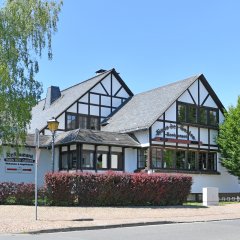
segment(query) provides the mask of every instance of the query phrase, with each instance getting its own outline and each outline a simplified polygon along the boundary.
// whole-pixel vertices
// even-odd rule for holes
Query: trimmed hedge
[[[35,185],[30,183],[29,184],[25,183],[2,182],[1,182],[0,185],[0,204],[12,203],[17,204],[33,204],[34,198],[35,189]]]
[[[165,174],[161,173],[157,174],[148,174],[144,173],[134,174],[108,172],[103,174],[91,173],[50,173],[46,174],[45,179],[46,190],[48,199],[51,205],[67,205],[90,206],[125,206],[168,205],[181,205],[186,199],[191,190],[192,180],[190,176],[179,174]]]

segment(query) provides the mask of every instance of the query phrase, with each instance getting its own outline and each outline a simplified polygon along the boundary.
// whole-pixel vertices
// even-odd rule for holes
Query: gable
[[[208,107],[213,108],[219,108],[222,112],[224,108],[222,104],[216,94],[203,75],[200,75],[200,77],[185,91],[183,93],[177,100],[181,102],[183,102],[193,104],[200,106]]]
[[[32,120],[28,132],[34,132],[37,127],[41,131],[47,128],[47,121],[53,117],[61,119],[60,116],[67,111],[74,113],[81,113],[86,114],[101,115],[96,106],[97,105],[99,110],[103,107],[104,115],[108,115],[116,108],[125,101],[127,97],[132,96],[133,94],[114,69],[112,69],[83,82],[61,91],[61,97],[52,103],[48,109],[44,109],[44,105],[45,99],[41,100],[32,110]],[[127,96],[119,95],[114,98],[115,99],[111,98],[113,91],[119,91],[123,88],[128,94]],[[103,103],[107,105],[101,104],[101,100]]]

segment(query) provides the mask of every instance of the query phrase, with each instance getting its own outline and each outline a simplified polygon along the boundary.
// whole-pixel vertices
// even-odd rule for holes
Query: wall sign
[[[192,140],[196,140],[196,138],[192,133],[192,132],[188,130],[188,129],[181,125],[178,126],[173,124],[169,124],[171,125],[165,127],[161,129],[157,129],[156,132],[156,136],[160,136],[161,134],[165,132],[165,136],[168,137],[183,138],[188,139],[188,136],[192,138]],[[176,134],[176,132],[174,133],[168,131],[171,129],[176,129],[177,127],[184,133],[186,134]]]
[[[19,153],[18,155],[15,151],[14,153],[6,153],[6,158],[4,158],[5,166],[5,172],[8,173],[33,173],[33,169],[35,161],[33,158],[33,154],[23,153]]]

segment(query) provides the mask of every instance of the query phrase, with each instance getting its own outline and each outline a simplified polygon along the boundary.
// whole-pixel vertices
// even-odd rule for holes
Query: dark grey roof
[[[48,108],[44,109],[45,99],[41,100],[32,110],[32,118],[29,130],[28,133],[33,133],[37,127],[40,131],[41,130],[46,127],[47,123],[47,121],[53,117],[57,117],[69,107],[78,99],[82,96],[110,73],[110,72],[115,70],[113,69],[112,69],[96,76],[90,79],[73,86],[62,91],[61,92],[61,97],[54,101]]]
[[[168,108],[180,97],[182,93],[194,83],[201,75],[197,75],[159,88],[158,88],[145,92],[136,95],[131,98],[121,109],[108,119],[108,124],[102,127],[103,131],[127,132],[131,132],[139,130],[148,129]]]
[[[55,146],[73,143],[82,143],[91,144],[104,145],[132,147],[140,147],[140,144],[133,138],[130,135],[126,134],[117,133],[92,130],[77,129],[66,132],[58,133],[55,139]],[[51,146],[51,136],[47,135],[40,135],[40,147],[46,147]],[[34,146],[34,134],[28,134],[26,144],[26,146]]]
[[[52,137],[53,136],[45,135],[40,135],[39,142],[39,146],[42,147],[47,147],[51,145]],[[31,147],[35,147],[35,134],[28,134],[26,138],[26,141],[25,146]]]

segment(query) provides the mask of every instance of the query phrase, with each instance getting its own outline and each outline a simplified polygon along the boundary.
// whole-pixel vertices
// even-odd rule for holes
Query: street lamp
[[[54,162],[55,154],[54,147],[55,131],[58,129],[59,123],[55,118],[53,118],[47,121],[48,127],[48,128],[52,133],[52,174],[54,171]]]

